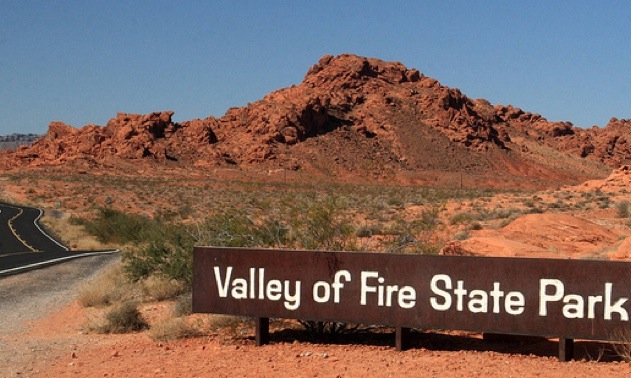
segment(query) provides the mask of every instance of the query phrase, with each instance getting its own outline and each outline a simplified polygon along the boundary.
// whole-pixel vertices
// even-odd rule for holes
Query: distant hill
[[[104,126],[88,125],[78,129],[57,121],[51,123],[47,134],[37,142],[0,157],[0,166],[13,167],[88,164],[93,167],[120,167],[121,163],[133,161],[135,167],[145,164],[165,164],[201,170],[213,170],[221,167],[268,172],[292,170],[344,180],[396,182],[451,186],[464,180],[477,185],[517,188],[549,186],[606,177],[612,169],[631,162],[631,120],[612,119],[605,128],[580,129],[567,122],[550,122],[540,115],[527,112],[510,105],[494,105],[483,99],[471,99],[457,89],[441,85],[438,81],[400,63],[345,54],[338,56],[326,56],[310,68],[301,84],[277,90],[244,107],[230,109],[220,118],[210,117],[177,123],[172,121],[173,111],[157,112],[144,115],[119,113]]]
[[[42,137],[42,135],[30,133],[28,134],[22,134],[15,133],[5,136],[0,136],[0,151],[4,150],[15,149],[23,145],[29,145],[35,141]]]

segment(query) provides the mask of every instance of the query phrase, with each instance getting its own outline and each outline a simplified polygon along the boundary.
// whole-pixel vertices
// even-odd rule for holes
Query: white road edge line
[[[0,271],[0,276],[1,276],[24,270],[29,270],[37,268],[43,266],[62,262],[68,260],[76,258],[92,256],[108,254],[112,254],[120,252],[119,250],[114,250],[110,251],[100,251],[75,254],[59,258],[44,261],[37,263],[27,265]]]
[[[39,226],[39,219],[43,216],[44,212],[41,208],[37,208],[40,212],[40,213],[36,219],[34,220],[34,224],[40,232],[53,242],[62,248],[67,251],[69,251],[68,247],[67,247],[63,245],[48,234]]]

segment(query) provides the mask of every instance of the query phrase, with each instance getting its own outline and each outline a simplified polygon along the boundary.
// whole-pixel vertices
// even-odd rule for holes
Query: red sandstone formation
[[[539,115],[525,112],[512,106],[491,105],[487,100],[471,100],[458,90],[442,86],[439,82],[401,64],[350,55],[325,56],[308,71],[302,83],[270,93],[262,99],[247,106],[228,110],[223,117],[174,123],[171,111],[141,115],[120,113],[103,127],[92,125],[77,129],[59,122],[52,122],[46,136],[32,145],[0,157],[5,166],[58,165],[77,160],[86,160],[94,164],[111,164],[114,159],[133,159],[147,161],[172,161],[199,167],[230,165],[291,169],[304,168],[331,174],[352,173],[361,176],[383,177],[388,175],[412,177],[419,172],[466,172],[472,175],[501,174],[528,179],[558,177],[577,180],[603,175],[604,169],[585,166],[584,160],[591,159],[615,167],[631,161],[631,143],[626,137],[631,130],[631,120],[612,120],[606,128],[579,129],[566,122],[550,122]]]

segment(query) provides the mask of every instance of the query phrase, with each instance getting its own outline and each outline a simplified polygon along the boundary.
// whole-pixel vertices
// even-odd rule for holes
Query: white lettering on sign
[[[330,299],[330,290],[332,286],[334,293],[333,303],[340,303],[340,290],[344,287],[344,283],[342,281],[342,277],[345,283],[351,281],[351,275],[349,271],[345,270],[341,270],[336,272],[334,276],[334,281],[331,285],[326,281],[319,281],[314,284],[313,289],[313,299],[318,303],[327,303]]]
[[[463,279],[453,279],[449,274],[434,274],[430,281],[430,295],[428,299],[431,309],[442,312],[451,311],[487,314],[499,314],[504,313],[515,316],[523,314],[526,306],[525,295],[519,291],[506,291],[498,281],[490,282],[483,287],[471,287]],[[568,319],[596,319],[629,321],[629,297],[615,296],[612,282],[605,282],[600,291],[590,295],[567,292],[565,283],[555,278],[539,278],[538,316],[543,317],[550,316],[551,311]],[[417,305],[417,293],[414,286],[388,283],[383,274],[374,270],[361,271],[359,281],[355,283],[349,270],[340,270],[335,272],[331,280],[320,280],[313,284],[311,293],[313,302],[323,304],[329,303],[340,304],[344,297],[344,289],[348,286],[359,287],[359,301],[361,306],[397,307],[410,310]],[[301,304],[301,281],[283,280],[266,276],[266,268],[250,267],[244,276],[235,276],[233,266],[222,267],[216,266],[213,269],[219,297],[240,300],[281,301],[287,310],[297,310]]]
[[[368,295],[371,293],[375,293],[377,298],[377,305],[381,307],[392,307],[393,297],[396,297],[396,300],[399,307],[407,309],[413,308],[416,303],[416,292],[414,288],[410,286],[402,286],[401,288],[397,285],[383,285],[385,282],[385,278],[380,276],[378,271],[361,271],[361,291],[360,304],[364,306],[368,304]],[[377,280],[377,285],[373,282]]]
[[[451,277],[445,274],[437,274],[432,277],[430,284],[430,289],[436,296],[430,297],[430,304],[433,309],[439,311],[446,311],[452,308],[455,298],[455,310],[461,312],[466,310],[472,313],[488,313],[490,305],[492,313],[500,313],[502,309],[507,313],[511,315],[519,315],[523,313],[525,306],[525,297],[522,292],[514,291],[506,293],[500,289],[500,282],[494,282],[492,290],[488,291],[477,289],[469,290],[465,288],[465,282],[462,280],[457,280],[454,288]]]
[[[595,295],[587,296],[587,302],[583,296],[576,294],[565,294],[565,287],[562,281],[555,279],[540,279],[539,302],[539,316],[548,316],[548,304],[562,301],[564,304],[562,310],[563,316],[571,319],[576,318],[580,319],[585,318],[592,319],[596,318],[597,304],[602,303],[602,313],[604,320],[612,320],[612,315],[616,313],[621,321],[629,321],[629,315],[627,310],[622,306],[630,299],[626,297],[620,297],[612,304],[612,299],[613,283],[605,283],[604,292],[604,300],[602,295]]]
[[[289,280],[282,281],[277,279],[265,280],[265,268],[249,268],[249,279],[240,277],[232,278],[233,267],[229,265],[226,269],[225,275],[222,276],[220,267],[214,266],[214,271],[219,297],[223,298],[230,297],[237,299],[253,299],[277,301],[284,299],[283,305],[289,310],[295,310],[299,308],[301,296],[301,281],[295,281],[293,291]]]

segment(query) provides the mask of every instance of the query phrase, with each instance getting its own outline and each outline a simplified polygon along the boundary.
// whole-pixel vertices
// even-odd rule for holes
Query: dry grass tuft
[[[133,286],[125,278],[122,264],[116,264],[105,271],[84,285],[79,291],[77,299],[80,305],[84,307],[95,307],[108,306],[124,299],[131,299],[134,293]]]
[[[178,296],[173,310],[173,315],[176,317],[192,315],[192,292],[188,292]]]
[[[166,342],[167,341],[182,339],[196,337],[202,335],[202,332],[189,323],[185,318],[177,317],[179,318],[171,318],[157,324],[153,325],[149,333],[149,335],[153,340]]]
[[[616,354],[622,358],[626,362],[631,362],[631,329],[627,328],[623,328],[625,329],[620,329],[613,333],[614,339],[621,341],[612,344],[614,350]]]
[[[180,282],[174,280],[159,276],[152,275],[142,281],[142,287],[144,295],[150,300],[157,301],[161,301],[173,299],[184,293],[186,291],[186,287]]]
[[[96,324],[95,331],[101,333],[126,333],[144,330],[150,327],[138,309],[137,303],[128,301],[114,307],[107,312],[104,319],[100,324]]]

